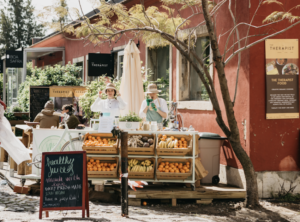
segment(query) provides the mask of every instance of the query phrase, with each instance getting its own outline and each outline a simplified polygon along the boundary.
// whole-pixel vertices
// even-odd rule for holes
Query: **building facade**
[[[243,50],[239,75],[238,90],[234,109],[239,128],[242,145],[250,157],[258,176],[259,196],[266,198],[280,189],[280,185],[284,183],[288,187],[290,183],[300,183],[300,163],[299,139],[300,119],[266,120],[265,42],[263,41],[248,50]],[[155,80],[162,77],[170,82],[165,91],[165,96],[170,102],[174,100],[178,102],[179,111],[183,117],[185,127],[193,126],[198,132],[212,132],[225,136],[216,122],[216,115],[198,76],[190,67],[188,62],[183,58],[178,50],[171,45],[152,49],[152,43],[134,39],[140,50],[141,60],[145,69],[152,69],[150,80]],[[64,53],[60,51],[40,56],[34,60],[34,64],[39,67],[44,67],[56,64],[71,63],[83,67],[82,76],[85,82],[93,80],[97,77],[89,76],[88,63],[90,53],[103,53],[110,54],[114,59],[114,71],[110,74],[117,78],[122,77],[122,65],[124,54],[124,48],[130,39],[123,37],[113,45],[103,44],[95,47],[91,44],[87,45],[82,41],[67,40],[62,33],[56,33],[34,44],[29,48],[36,48],[55,47],[64,48]],[[231,148],[221,147],[221,182],[227,183],[241,187],[245,187],[245,179],[241,165],[235,156]],[[220,51],[224,51],[229,30],[234,26],[226,2],[217,14],[216,31],[219,41]],[[236,0],[232,6],[238,22],[250,23],[259,3],[259,0],[249,1],[240,1]],[[210,47],[206,47],[209,43],[208,33],[205,25],[197,27],[197,36],[196,49],[197,53],[204,53],[210,62],[212,59]],[[234,95],[237,73],[237,56],[225,67],[226,75],[232,99]],[[262,37],[261,32],[267,32],[272,29],[278,31],[289,25],[288,21],[284,21],[259,30],[250,29],[251,42],[255,42]],[[265,17],[274,11],[279,10],[278,5],[262,5],[253,20],[253,25],[260,26]],[[279,39],[299,39],[298,25],[273,38]],[[214,82],[218,97],[221,99],[221,92],[216,71],[211,65],[210,72]],[[193,19],[187,28],[193,28],[202,21],[204,17],[200,16]],[[149,0],[145,2],[145,6],[162,6],[159,0]],[[127,8],[140,3],[136,0],[127,0],[123,2]],[[248,31],[248,26],[241,26],[239,30],[240,36],[245,36]],[[297,4],[292,1],[285,1],[285,6],[290,9]],[[188,8],[181,13],[182,17],[188,17],[190,13]],[[224,105],[220,102],[223,115],[226,120]],[[295,192],[300,192],[300,187],[296,187]],[[233,39],[229,40],[229,45],[232,45]]]

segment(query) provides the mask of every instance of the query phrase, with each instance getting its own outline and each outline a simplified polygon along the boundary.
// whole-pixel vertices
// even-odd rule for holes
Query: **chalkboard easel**
[[[82,218],[85,218],[85,209],[87,212],[87,217],[89,217],[89,207],[88,186],[86,162],[87,160],[85,151],[76,151],[72,152],[44,152],[42,155],[41,188],[40,191],[40,204],[39,219],[42,219],[42,212],[46,210],[46,218],[49,215],[48,211],[63,210],[82,210]]]

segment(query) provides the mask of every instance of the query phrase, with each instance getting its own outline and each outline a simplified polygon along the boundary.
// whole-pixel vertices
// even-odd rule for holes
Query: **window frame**
[[[81,77],[83,81],[84,84],[86,80],[85,75],[85,61],[84,56],[80,56],[82,57],[73,58],[72,60],[72,64],[76,65],[78,63],[82,62],[83,66],[82,64],[82,75]]]
[[[182,71],[182,56],[179,50],[176,50],[176,80],[177,78],[176,85],[176,99],[178,103],[178,109],[198,110],[205,110],[212,111],[213,107],[211,101],[189,100],[180,100],[180,75]],[[211,64],[209,68],[210,75],[213,80],[213,74],[214,70],[213,68],[213,64]],[[213,55],[212,50],[210,44],[210,61],[213,61]],[[207,34],[199,34],[198,33],[197,38],[206,37],[209,35]],[[189,63],[188,66],[189,68]]]
[[[121,64],[120,63],[120,56],[123,56],[123,62],[122,66],[124,63],[124,50],[120,50],[122,51],[118,51],[117,54],[117,79],[119,80],[121,76],[120,69]]]
[[[172,77],[173,69],[172,65],[173,55],[173,45],[171,44],[169,44],[169,101],[171,102],[173,98],[172,94],[173,90],[172,81],[173,83],[173,75]],[[149,68],[148,64],[148,60],[149,48],[150,46],[146,44],[145,45],[145,65],[146,71],[145,76],[147,79],[148,73],[148,68]]]

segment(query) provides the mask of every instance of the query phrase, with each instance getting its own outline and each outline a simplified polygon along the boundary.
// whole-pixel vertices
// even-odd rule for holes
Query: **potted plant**
[[[120,129],[129,130],[135,130],[140,128],[140,123],[141,125],[142,120],[138,115],[133,112],[130,112],[129,114],[122,117],[120,117],[119,122],[119,127]]]
[[[20,115],[16,115],[16,113],[9,112],[5,112],[7,113],[4,113],[4,115],[13,127],[14,126],[18,124],[24,124],[24,121],[29,120],[29,118],[28,113],[20,113]]]

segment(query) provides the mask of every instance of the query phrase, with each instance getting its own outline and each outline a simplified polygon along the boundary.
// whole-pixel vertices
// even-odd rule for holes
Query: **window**
[[[117,77],[119,80],[122,76],[123,72],[123,63],[124,55],[124,51],[119,51],[117,54]]]
[[[208,95],[203,83],[195,70],[189,62],[178,52],[178,72],[177,76],[179,81],[177,83],[179,90],[177,93],[177,97],[179,102],[179,108],[195,109],[200,110],[212,110],[212,106]],[[211,61],[211,57],[210,42],[208,37],[199,37],[196,42],[195,46],[195,50],[197,54],[200,58],[204,59],[207,68],[212,76],[212,67],[213,66],[209,67],[209,62]],[[196,61],[195,57],[193,61]],[[200,66],[199,64],[199,68],[202,69]]]
[[[8,68],[7,71],[8,82],[7,95],[8,100],[7,101],[7,106],[14,106],[18,104],[17,100],[18,94],[19,86],[22,82],[22,69],[20,68]]]
[[[80,72],[80,79],[81,77],[84,82],[84,75],[83,64],[83,60],[82,62],[78,62],[74,65],[76,65],[76,67],[81,67],[82,68]]]
[[[151,82],[155,82],[160,90],[162,90],[162,93],[160,93],[160,97],[164,98],[167,102],[171,99],[169,98],[170,92],[170,83],[169,85],[170,79],[170,47],[168,46],[164,46],[166,47],[161,47],[152,49],[148,48],[147,61],[147,66],[148,70],[147,75],[149,81]]]
[[[73,58],[73,64],[75,64],[75,66],[83,68],[82,69],[80,74],[80,78],[82,78],[83,83],[85,79],[84,78],[84,56],[76,58]]]

